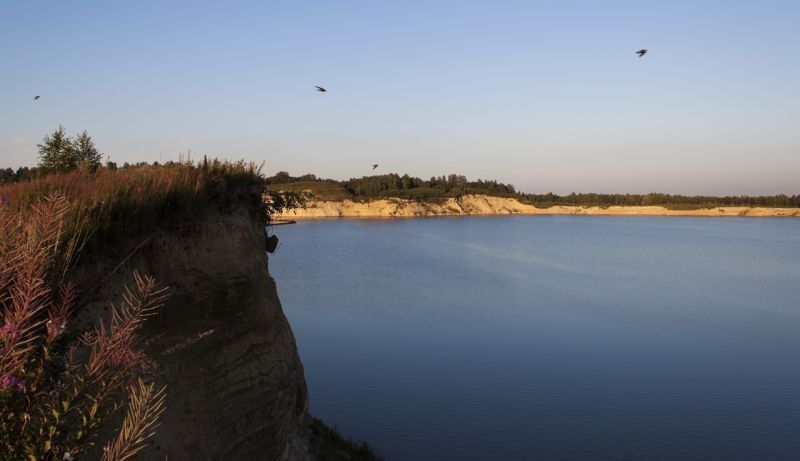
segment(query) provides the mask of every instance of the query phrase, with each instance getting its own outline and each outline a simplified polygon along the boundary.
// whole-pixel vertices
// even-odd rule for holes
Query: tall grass
[[[258,165],[242,161],[236,162],[223,162],[213,159],[196,165],[189,163],[176,163],[168,165],[145,165],[113,171],[105,169],[90,175],[77,173],[53,174],[27,182],[7,184],[0,187],[0,202],[5,202],[7,207],[24,214],[43,197],[56,193],[68,198],[72,205],[75,216],[87,223],[89,232],[97,237],[108,237],[160,223],[161,220],[181,214],[197,214],[210,205],[225,207],[246,201],[254,206],[254,211],[259,209],[263,179]]]
[[[160,307],[165,299],[165,293],[151,278],[134,273],[135,286],[124,289],[122,305],[112,308],[112,319],[106,324],[101,323],[80,335],[70,331],[78,293],[77,287],[68,281],[69,269],[86,235],[86,217],[62,195],[42,188],[38,195],[22,190],[10,200],[29,199],[28,206],[9,206],[10,201],[0,206],[0,360],[0,460],[62,459],[87,453],[97,442],[101,431],[109,431],[108,425],[114,415],[121,412],[126,415],[117,437],[104,448],[105,459],[127,459],[140,450],[143,442],[152,432],[163,409],[164,389],[142,381],[150,376],[153,366],[139,346],[139,335],[144,321]]]

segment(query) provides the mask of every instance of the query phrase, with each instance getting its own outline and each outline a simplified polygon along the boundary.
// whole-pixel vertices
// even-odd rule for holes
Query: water
[[[389,460],[568,459],[800,459],[800,220],[787,219],[546,216],[540,217],[452,218],[304,222],[277,228],[282,244],[269,263],[286,313],[292,325],[309,381],[311,411],[349,436],[368,441]]]

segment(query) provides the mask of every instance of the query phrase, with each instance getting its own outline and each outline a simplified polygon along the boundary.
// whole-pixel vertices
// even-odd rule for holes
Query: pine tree
[[[78,159],[73,141],[67,136],[64,128],[61,125],[52,135],[48,135],[44,137],[42,144],[38,144],[40,161],[39,167],[47,171],[59,171],[63,172],[75,170],[78,165]]]
[[[83,171],[94,172],[101,164],[102,155],[95,146],[91,137],[86,130],[82,132],[74,141],[74,149],[78,164]]]

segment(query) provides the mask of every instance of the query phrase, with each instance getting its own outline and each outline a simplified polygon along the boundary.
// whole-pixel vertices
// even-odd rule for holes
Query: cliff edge
[[[154,439],[138,459],[189,459],[198,460],[251,459],[309,459],[307,396],[306,384],[294,337],[280,304],[275,284],[268,271],[264,230],[244,205],[226,211],[212,210],[193,218],[171,220],[152,232],[125,236],[123,243],[105,246],[103,251],[87,251],[80,259],[75,271],[80,286],[95,287],[84,293],[88,306],[79,313],[81,321],[88,324],[98,317],[108,317],[108,302],[118,303],[122,287],[131,283],[133,270],[150,275],[169,288],[170,297],[159,313],[148,321],[145,328],[146,350],[155,362],[159,382],[167,385],[166,409]]]

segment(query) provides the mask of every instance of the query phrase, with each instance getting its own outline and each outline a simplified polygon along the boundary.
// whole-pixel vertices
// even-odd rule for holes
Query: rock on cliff
[[[148,321],[145,328],[146,350],[156,362],[160,381],[167,385],[166,409],[155,437],[140,458],[164,460],[285,459],[308,459],[306,384],[294,337],[280,304],[275,284],[268,271],[263,228],[244,206],[227,212],[213,211],[192,219],[172,220],[153,232],[124,238],[122,243],[84,252],[75,271],[89,303],[78,316],[84,324],[108,315],[108,303],[117,300],[123,286],[131,282],[133,269],[154,276],[158,282],[169,287],[170,299],[157,315]]]

